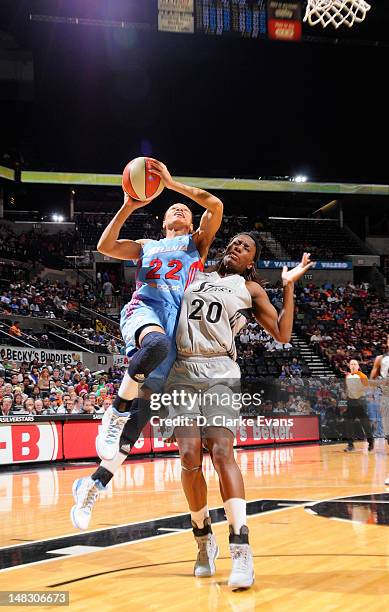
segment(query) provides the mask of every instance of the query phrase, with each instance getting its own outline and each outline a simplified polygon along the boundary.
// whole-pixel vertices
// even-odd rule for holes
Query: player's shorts
[[[171,341],[171,346],[167,357],[152,373],[149,378],[165,381],[176,358],[176,351],[175,338],[177,319],[178,321],[179,308],[174,304],[167,303],[154,305],[139,300],[133,307],[131,304],[125,306],[122,310],[120,324],[121,331],[126,347],[126,356],[131,357],[139,348],[137,341],[137,331],[146,325],[156,325],[160,327],[164,330],[166,335]]]
[[[240,407],[240,369],[237,363],[227,356],[212,356],[206,358],[202,357],[178,358],[173,365],[164,391],[172,395],[172,402],[169,417],[181,417],[175,426],[189,424],[192,419],[197,421],[203,430],[209,426],[223,427],[229,430],[235,435],[239,423]],[[176,390],[176,401],[173,394]]]

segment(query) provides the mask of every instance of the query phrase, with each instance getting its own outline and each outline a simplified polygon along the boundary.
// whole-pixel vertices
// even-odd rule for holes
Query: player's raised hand
[[[170,173],[165,164],[153,158],[149,158],[150,160],[149,172],[156,175],[160,177],[164,184],[168,188],[172,188],[174,182]]]
[[[156,195],[155,195],[151,197],[146,200],[140,201],[133,198],[126,192],[124,190],[124,205],[129,207],[134,210],[145,206],[151,203],[151,201],[157,197]]]
[[[306,253],[304,252],[300,263],[294,268],[288,270],[287,266],[283,266],[282,277],[283,287],[292,284],[299,280],[314,264],[310,259],[310,253]]]

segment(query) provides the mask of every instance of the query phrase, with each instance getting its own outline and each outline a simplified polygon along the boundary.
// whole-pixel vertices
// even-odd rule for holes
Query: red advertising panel
[[[236,443],[237,447],[280,443],[310,441],[315,441],[319,440],[319,422],[317,416],[268,417],[262,416],[255,418],[246,418],[242,419],[243,423],[237,430]]]
[[[301,442],[306,441],[317,441],[320,439],[319,430],[319,418],[316,416],[299,416],[295,417],[290,417],[293,423],[289,430],[285,429],[285,436],[281,436],[275,440],[277,443],[281,443],[297,441]],[[280,432],[281,434],[281,427]]]
[[[93,421],[69,421],[64,423],[63,428],[63,450],[65,459],[93,458],[97,456],[95,445],[95,441],[101,425],[101,419]],[[148,424],[143,431],[142,437],[136,443],[130,454],[146,454],[151,452],[150,427]]]
[[[62,434],[62,423],[58,422],[44,422],[40,423],[32,422],[25,422],[21,423],[0,423],[0,465],[29,462],[51,461],[63,459]]]
[[[261,445],[290,442],[315,441],[319,440],[319,422],[317,416],[311,416],[269,417],[260,416],[253,418],[242,418],[237,429],[235,446],[240,447]],[[152,450],[157,453],[171,452],[173,451],[178,452],[178,447],[176,443],[166,443],[162,438],[161,432],[159,426],[151,426],[152,436],[151,440],[152,444]]]
[[[24,422],[0,422],[0,465],[30,462],[52,461],[64,459],[75,459],[96,458],[95,441],[102,420],[57,421],[37,422],[31,417],[24,417]],[[290,442],[319,441],[319,422],[317,416],[268,417],[261,416],[254,418],[241,418],[237,431],[235,447],[245,447]],[[172,452],[178,452],[177,443],[166,443],[158,426],[152,427],[148,424],[144,429],[141,438],[136,442],[131,455]]]

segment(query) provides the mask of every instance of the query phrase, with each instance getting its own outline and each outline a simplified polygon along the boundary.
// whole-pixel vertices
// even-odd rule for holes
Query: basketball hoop
[[[307,0],[306,12],[303,21],[308,23],[312,26],[320,24],[324,28],[330,25],[336,28],[344,24],[351,28],[356,21],[358,23],[363,21],[371,7],[365,0]]]

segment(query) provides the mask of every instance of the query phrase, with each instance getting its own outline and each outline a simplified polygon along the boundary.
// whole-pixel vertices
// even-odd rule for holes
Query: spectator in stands
[[[108,277],[107,278],[107,279],[103,284],[102,288],[105,300],[109,308],[110,307],[111,307],[113,300],[113,295],[114,287],[112,283],[110,281]]]
[[[88,382],[88,386],[91,385],[92,381],[93,381],[93,377],[89,368],[85,368],[84,371],[84,379],[85,377],[87,384]]]
[[[322,337],[319,329],[317,329],[312,335],[310,338],[310,342],[314,343],[318,343],[322,341],[323,338]]]
[[[38,415],[43,415],[45,414],[43,406],[43,401],[40,399],[34,401],[34,411],[35,415],[40,416]]]
[[[19,381],[18,374],[11,374],[11,384],[13,388],[14,391],[15,389],[15,387],[19,386]]]
[[[36,401],[35,399],[35,404],[39,401],[43,402],[42,403],[43,414],[52,414],[55,412],[54,411],[51,407],[51,402],[50,397],[46,397],[41,400],[37,399]]]
[[[96,393],[94,392],[90,392],[88,396],[88,398],[91,402],[94,407],[96,407],[97,402]]]
[[[48,414],[53,414],[57,413],[61,414],[61,411],[58,412],[59,404],[58,406],[56,395],[53,394],[48,396],[49,401],[49,405],[47,408],[47,403],[45,403],[45,412]]]
[[[74,400],[71,396],[71,398],[67,400],[65,406],[65,410],[66,414],[70,414],[74,412],[75,409],[77,414],[78,412],[78,406],[79,405],[75,404],[75,397]]]
[[[119,349],[114,338],[112,338],[109,342],[107,347],[109,352],[112,354],[119,354]]]
[[[49,371],[47,367],[43,367],[40,373],[40,375],[38,381],[38,385],[39,389],[43,392],[48,392],[50,389],[50,376]]]
[[[96,410],[90,399],[86,398],[84,401],[83,408],[82,412],[85,414],[95,414],[96,412]]]
[[[25,398],[20,391],[15,391],[13,401],[13,411],[18,411],[22,410],[25,400]]]
[[[24,376],[21,386],[24,394],[25,393],[28,396],[32,395],[33,385],[33,384],[29,376],[27,375]]]
[[[22,332],[20,328],[20,325],[18,321],[14,321],[12,325],[10,326],[9,330],[9,334],[12,336],[16,337],[20,337],[22,336]]]
[[[109,407],[112,401],[110,398],[105,398],[102,402],[102,403],[98,408],[96,411],[98,413],[104,413]]]
[[[34,414],[34,407],[35,403],[33,399],[32,398],[28,398],[26,399],[25,399],[23,404],[21,410],[18,410],[18,414],[23,414],[30,415]],[[13,410],[15,411],[15,404]]]
[[[3,399],[1,407],[1,411],[0,416],[7,416],[13,414],[12,408],[13,402],[13,398],[9,396],[4,396]]]
[[[34,399],[35,400],[39,398],[40,399],[42,399],[42,393],[40,388],[39,385],[34,385],[34,387],[32,391],[32,396]]]
[[[80,395],[83,390],[86,392],[88,392],[89,388],[89,386],[85,377],[86,376],[81,376],[77,375],[79,379],[79,381],[75,386],[75,390],[78,396],[79,395]]]
[[[39,369],[35,364],[31,369],[29,376],[34,386],[38,384],[39,377],[40,375]]]
[[[302,367],[298,362],[297,358],[295,356],[292,360],[292,362],[289,366],[289,368],[290,372],[293,377],[298,376],[300,376],[302,371]]]
[[[72,400],[68,400],[66,404],[67,408],[68,406],[68,401],[73,402],[73,406],[71,410],[72,415],[73,414],[79,414],[83,412],[83,403],[82,395],[81,397],[77,397]]]

